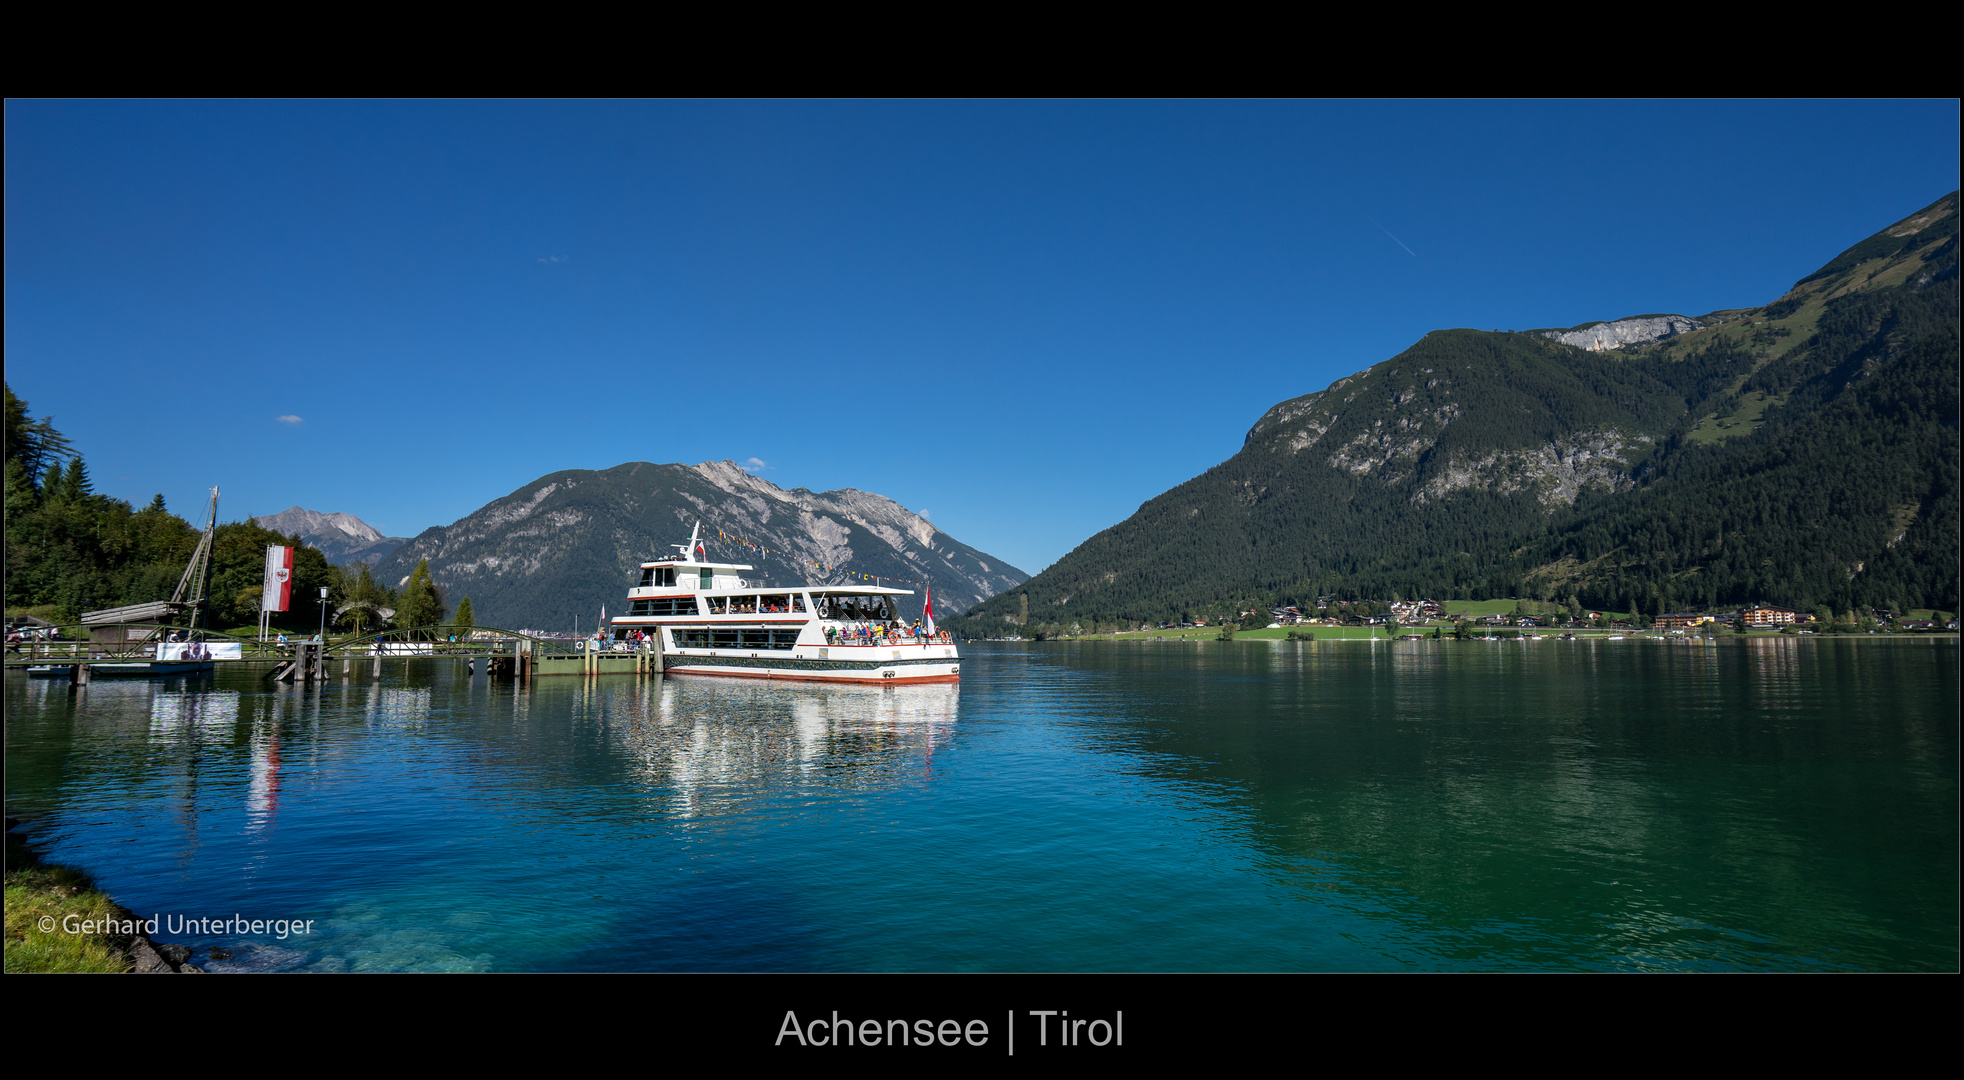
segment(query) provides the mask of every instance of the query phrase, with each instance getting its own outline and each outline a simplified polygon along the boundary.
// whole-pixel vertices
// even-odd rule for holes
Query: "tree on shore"
[[[52,427],[52,416],[34,420],[29,418],[27,403],[13,394],[9,385],[4,388],[5,426],[5,458],[19,463],[28,486],[33,489],[41,480],[46,470],[76,456],[69,439]]]
[[[366,623],[380,627],[387,620],[387,612],[393,610],[395,598],[376,581],[367,562],[358,562],[351,582],[344,576],[345,585],[338,620],[350,624],[358,636]]]
[[[409,628],[432,625],[442,622],[445,612],[441,597],[429,573],[427,558],[420,560],[401,592],[397,607],[396,621],[399,626]]]
[[[473,607],[468,595],[461,598],[454,616],[451,620],[452,625],[462,628],[471,628],[475,627]]]

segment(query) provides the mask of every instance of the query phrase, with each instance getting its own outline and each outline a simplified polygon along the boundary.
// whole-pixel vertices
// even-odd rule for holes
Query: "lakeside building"
[[[1743,624],[1752,627],[1791,625],[1798,621],[1798,616],[1793,610],[1774,606],[1761,605],[1747,607],[1741,611],[1738,617]]]
[[[1401,622],[1414,623],[1444,617],[1444,606],[1437,601],[1426,599],[1418,601],[1394,601],[1388,605],[1391,613]]]
[[[1692,612],[1673,612],[1659,615],[1654,622],[1655,627],[1663,629],[1687,629],[1714,621],[1713,616],[1707,614]]]

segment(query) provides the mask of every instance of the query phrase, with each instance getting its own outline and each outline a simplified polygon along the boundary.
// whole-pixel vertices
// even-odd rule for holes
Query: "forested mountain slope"
[[[981,635],[1013,627],[1128,624],[1310,599],[1324,592],[1362,598],[1578,597],[1585,605],[1643,612],[1761,600],[1802,607],[1956,607],[1958,594],[1958,388],[1957,193],[1855,245],[1766,307],[1696,317],[1652,316],[1556,332],[1436,331],[1393,359],[1268,410],[1230,460],[1144,504],[1133,517],[1091,538],[1040,576],[971,610],[962,629]]]

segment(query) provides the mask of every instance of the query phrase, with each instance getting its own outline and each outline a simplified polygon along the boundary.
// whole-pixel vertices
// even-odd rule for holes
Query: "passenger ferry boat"
[[[859,585],[762,586],[741,576],[754,566],[708,562],[698,523],[678,557],[642,563],[639,583],[629,590],[627,612],[609,620],[610,637],[619,645],[642,641],[659,652],[666,673],[884,684],[943,683],[959,681],[960,661],[951,635],[933,628],[930,595],[926,624],[917,632],[902,620],[895,598],[912,595],[913,590]]]

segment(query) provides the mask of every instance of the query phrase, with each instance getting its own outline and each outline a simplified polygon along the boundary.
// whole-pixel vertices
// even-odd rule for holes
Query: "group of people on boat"
[[[827,626],[824,630],[828,645],[852,645],[865,646],[938,643],[952,643],[950,631],[943,630],[930,634],[917,618],[909,629],[896,623],[851,624],[838,628]]]
[[[802,612],[804,607],[802,598],[794,596],[733,596],[729,597],[713,596],[708,598],[708,612],[715,615]]]

